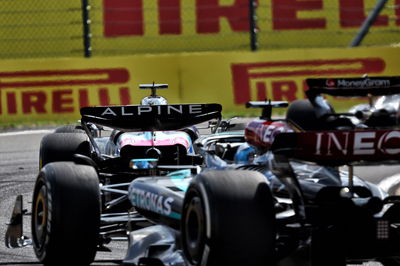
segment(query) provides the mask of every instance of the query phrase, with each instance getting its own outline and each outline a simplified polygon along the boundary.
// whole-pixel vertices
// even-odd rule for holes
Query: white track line
[[[42,129],[44,130],[25,130],[21,131],[9,132],[0,133],[0,137],[14,136],[17,135],[25,135],[42,134],[47,134],[52,132],[55,130],[46,130]]]

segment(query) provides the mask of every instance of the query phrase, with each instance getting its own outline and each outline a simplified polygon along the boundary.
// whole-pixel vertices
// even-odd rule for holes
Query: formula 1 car
[[[399,163],[400,135],[396,120],[393,124],[353,123],[354,113],[336,113],[322,95],[359,97],[400,94],[400,79],[393,77],[374,78],[308,79],[308,100],[299,100],[290,104],[285,119],[275,120],[271,118],[272,108],[288,106],[286,102],[256,102],[248,105],[263,108],[262,116],[249,124],[244,132],[222,132],[198,138],[195,143],[196,149],[204,159],[203,166],[180,165],[180,169],[161,176],[159,172],[134,179],[122,189],[109,187],[107,191],[128,197],[133,209],[124,217],[112,216],[114,224],[124,224],[128,240],[128,250],[123,262],[128,265],[296,265],[304,264],[337,266],[372,260],[378,261],[385,265],[397,265],[400,254],[399,241],[400,197],[388,195],[377,187],[354,176],[353,169],[354,165]],[[85,250],[77,256],[78,262],[89,263],[93,258],[95,251],[104,248],[98,229],[89,236],[85,234],[98,226],[99,221],[94,218],[81,220],[92,214],[99,201],[98,183],[89,181],[98,179],[100,172],[86,160],[77,160],[73,163],[48,163],[38,176],[57,176],[56,180],[65,180],[44,186],[39,204],[33,203],[33,220],[46,221],[38,224],[33,222],[34,241],[39,238],[46,239],[42,247],[45,255],[40,261],[51,262],[52,256],[67,257],[70,252],[75,252],[77,239],[90,239],[79,243],[79,248]],[[83,113],[82,120],[108,126],[125,124],[127,117],[117,116],[98,108]],[[69,187],[71,178],[85,182],[73,182],[73,189],[57,207],[58,212],[49,211],[48,204],[53,205],[53,197],[60,194],[58,189]],[[60,228],[68,228],[69,241],[64,238],[62,244],[55,242],[60,233]],[[166,125],[145,120],[146,128],[164,130]],[[16,226],[21,215],[21,209],[17,203],[11,224]],[[62,224],[64,215],[79,217],[74,224]],[[79,190],[92,205],[82,204],[82,199],[72,200]],[[23,239],[17,234],[9,234],[9,242],[20,243]],[[158,171],[161,166],[149,160],[146,167],[152,171]],[[116,115],[133,110],[111,109]],[[349,166],[347,173],[338,169],[343,165]],[[59,164],[69,166],[58,172]],[[72,170],[85,168],[84,172],[77,173]],[[101,223],[108,214],[101,215]],[[48,240],[58,245],[47,245]],[[47,226],[36,227],[50,223],[50,231]]]
[[[353,123],[358,124],[370,124],[374,125],[387,126],[392,126],[397,124],[399,119],[400,101],[400,94],[394,94],[392,95],[380,95],[378,96],[368,95],[368,103],[364,104],[360,104],[352,107],[349,112],[355,114],[351,118]]]
[[[131,126],[124,124],[130,121],[122,121],[122,125],[112,125],[112,128],[106,127],[94,122],[87,122],[83,125],[68,125],[57,128],[54,133],[47,136],[42,140],[39,159],[41,169],[46,163],[57,161],[71,161],[73,157],[76,153],[92,157],[101,154],[97,157],[118,158],[120,159],[128,157],[132,159],[141,158],[152,158],[156,157],[163,164],[180,164],[180,158],[194,155],[193,142],[198,136],[198,130],[194,127],[184,127],[178,130],[153,130],[141,131],[125,130]],[[110,120],[118,115],[134,118],[136,116],[143,120],[134,120],[143,125],[143,130],[147,127],[144,114],[151,112],[152,106],[159,105],[167,105],[167,100],[163,97],[156,94],[157,89],[163,89],[168,88],[168,84],[140,84],[139,89],[151,89],[151,95],[146,97],[141,100],[141,106],[136,113],[132,113],[128,112],[128,106],[122,108],[121,114],[114,113],[112,108],[105,109],[104,114],[110,115]],[[163,115],[160,108],[165,108],[165,113],[179,112],[183,112],[182,107],[179,109],[171,105],[164,107],[158,107],[157,111],[159,115]],[[92,137],[88,143],[88,136],[76,134],[78,133],[86,134],[85,126],[87,127],[87,131]],[[136,126],[140,128],[141,124]],[[165,156],[170,155],[174,154],[174,156]],[[100,158],[92,158],[96,160]]]
[[[384,265],[399,265],[400,251],[399,245],[400,233],[398,226],[400,218],[400,204],[398,196],[389,196],[377,186],[364,181],[353,175],[353,166],[384,164],[399,164],[400,142],[398,102],[396,94],[400,94],[400,77],[365,78],[307,79],[309,90],[305,92],[309,99],[295,101],[290,104],[285,120],[271,120],[271,108],[288,106],[283,102],[258,102],[248,103],[253,107],[264,107],[262,117],[248,124],[245,134],[247,143],[242,150],[238,149],[242,165],[235,165],[220,159],[214,154],[204,160],[214,169],[226,169],[217,176],[219,182],[232,182],[232,170],[237,169],[253,169],[264,174],[270,193],[266,201],[257,193],[261,185],[253,189],[253,205],[264,204],[264,208],[275,213],[274,217],[265,218],[264,225],[268,230],[259,225],[241,220],[235,227],[244,226],[249,230],[255,230],[260,234],[256,238],[263,247],[258,247],[257,254],[266,256],[247,264],[245,252],[235,257],[229,265],[298,265],[302,263],[306,265],[345,265],[349,263],[360,263],[371,260],[379,261]],[[239,192],[244,190],[242,184],[235,189],[230,186],[228,190],[214,187],[209,180],[196,177],[190,186],[188,191],[194,190],[203,206],[196,213],[203,214],[205,228],[217,225],[223,228],[230,224],[227,220],[228,212],[220,213],[221,209],[227,209],[227,203],[238,206],[243,199],[237,200]],[[346,113],[336,113],[332,107],[322,96],[323,94],[345,97],[376,97],[377,101],[357,107]],[[212,247],[197,241],[197,245],[186,245],[188,257],[196,257],[202,263],[205,247],[211,250],[206,252],[211,254]],[[210,198],[210,194],[212,199],[224,199],[224,206],[217,210]],[[247,251],[247,245],[252,239],[241,237],[243,243],[241,249]],[[348,166],[348,171],[340,171],[338,166]],[[254,174],[247,174],[245,178],[255,180]],[[236,229],[235,236],[247,233]],[[196,246],[200,252],[193,252],[191,248]],[[250,207],[235,208],[239,212]],[[231,214],[229,221],[236,220]],[[241,181],[247,184],[251,180]],[[205,233],[205,242],[209,239]],[[192,230],[185,224],[188,231]],[[257,196],[262,199],[254,200]],[[221,220],[227,224],[220,224]]]
[[[128,188],[131,181],[138,177],[159,175],[164,176],[181,169],[181,164],[195,172],[203,159],[194,153],[193,142],[198,136],[198,131],[193,125],[209,121],[216,125],[220,124],[222,107],[218,104],[168,104],[165,98],[156,95],[156,89],[166,88],[167,84],[141,84],[141,89],[152,89],[151,95],[141,100],[141,105],[85,107],[81,109],[81,125],[68,125],[57,128],[54,133],[46,135],[41,141],[39,159],[40,171],[34,188],[31,218],[32,228],[32,238],[27,238],[22,233],[22,218],[26,213],[22,205],[22,196],[18,196],[5,240],[7,247],[20,247],[32,244],[39,260],[46,264],[55,265],[64,262],[69,265],[79,263],[90,263],[98,250],[107,251],[105,245],[113,239],[124,238],[127,222],[134,223],[136,227],[148,226],[149,221],[133,209],[128,197]],[[74,257],[63,253],[68,250]],[[165,207],[172,202],[167,202],[163,206]]]

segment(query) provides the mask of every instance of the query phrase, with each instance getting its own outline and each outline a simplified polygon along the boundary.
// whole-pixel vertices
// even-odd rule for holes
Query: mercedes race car
[[[307,99],[291,102],[250,102],[249,106],[263,109],[261,117],[249,123],[244,132],[224,130],[201,136],[194,143],[194,150],[203,161],[196,164],[162,165],[153,158],[143,158],[139,161],[145,165],[139,169],[152,173],[126,180],[124,184],[106,185],[98,181],[114,173],[107,168],[99,168],[93,157],[75,153],[73,162],[52,162],[45,165],[40,172],[35,188],[32,210],[32,239],[38,257],[43,263],[51,264],[58,257],[67,258],[71,252],[76,254],[74,263],[91,263],[97,250],[104,250],[107,242],[117,234],[127,236],[128,245],[123,264],[128,265],[210,265],[322,265],[337,266],[374,260],[386,265],[397,265],[400,258],[400,197],[388,194],[375,185],[364,181],[353,174],[354,165],[399,164],[400,136],[397,117],[391,123],[377,124],[365,114],[363,120],[354,120],[355,112],[337,113],[323,96],[360,97],[400,94],[400,78],[394,77],[372,78],[308,79]],[[174,107],[178,112],[168,112],[166,105],[153,105],[145,115],[133,117],[122,115],[128,113],[137,114],[141,107],[95,107],[82,110],[82,126],[89,133],[87,123],[118,128],[123,131],[176,129],[191,125],[188,121],[203,121],[220,116],[220,105],[209,105]],[[17,201],[7,238],[10,246],[17,246],[27,240],[21,234],[20,223],[22,208]],[[129,199],[130,209],[122,215],[107,211],[100,203],[105,192],[117,195],[111,202],[117,202],[122,197]],[[137,167],[137,161],[127,154],[126,162],[132,167],[118,165],[118,178],[124,179],[131,169]],[[272,119],[271,112],[274,107],[288,107],[286,119]],[[349,170],[343,171],[341,166],[346,166]]]
[[[294,101],[289,105],[284,102],[249,102],[248,107],[263,107],[262,117],[249,123],[245,131],[246,143],[239,146],[234,157],[234,162],[221,158],[229,144],[214,142],[216,152],[205,154],[205,161],[208,168],[219,169],[218,180],[223,183],[236,182],[236,187],[231,185],[229,189],[215,188],[209,179],[195,177],[188,191],[195,190],[202,205],[201,217],[205,217],[204,227],[213,229],[215,225],[225,228],[229,225],[234,234],[231,239],[227,233],[223,237],[232,241],[239,235],[242,242],[231,249],[233,244],[228,245],[231,252],[243,250],[231,261],[225,257],[218,262],[229,261],[228,265],[345,265],[349,263],[359,264],[368,261],[378,261],[384,265],[400,265],[400,230],[398,226],[400,219],[400,204],[398,195],[389,195],[379,187],[363,180],[353,174],[353,166],[388,164],[399,164],[400,146],[399,117],[399,104],[397,96],[400,92],[400,77],[366,78],[308,79],[307,99]],[[240,192],[245,190],[243,184],[257,183],[255,171],[263,173],[267,188],[262,194],[257,193],[264,184],[260,183],[252,189],[252,206],[263,205],[264,210],[258,209],[258,216],[244,212],[249,218],[263,220],[263,225],[239,219],[240,223],[232,222],[244,208],[249,210],[251,206],[236,208],[236,216],[230,215],[220,210],[227,209],[227,205],[240,206],[250,195],[239,197]],[[368,105],[359,105],[345,113],[337,113],[323,95],[338,97],[355,97],[369,99]],[[211,255],[212,245],[205,233],[205,245],[197,241],[198,252],[194,252],[188,243],[185,249],[188,258],[196,257],[202,263],[205,250]],[[288,106],[285,119],[277,120],[271,119],[271,108]],[[243,169],[254,171],[244,175],[243,180],[235,181],[234,176]],[[254,261],[245,255],[249,248],[256,253]],[[215,205],[210,199],[224,200],[224,206]],[[259,233],[256,237],[250,233],[248,239],[246,233],[253,230]],[[266,211],[274,213],[274,217],[268,217]],[[185,223],[187,230],[193,229]],[[186,195],[185,202],[191,198]],[[348,166],[345,172],[342,166]]]

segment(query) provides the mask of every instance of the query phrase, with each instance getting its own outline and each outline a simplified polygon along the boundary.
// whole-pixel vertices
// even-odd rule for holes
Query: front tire
[[[48,164],[41,170],[35,184],[32,205],[32,218],[31,225],[34,250],[40,262],[46,265],[88,265],[93,261],[95,256],[99,237],[100,215],[100,204],[99,183],[97,174],[94,168],[86,165],[77,165],[71,162],[57,162]]]
[[[274,264],[275,236],[275,216],[271,192],[264,176],[257,172],[251,171],[233,170],[231,171],[208,171],[200,174],[194,178],[185,195],[182,217],[182,244],[185,255],[189,261],[195,265],[240,265],[253,266]]]

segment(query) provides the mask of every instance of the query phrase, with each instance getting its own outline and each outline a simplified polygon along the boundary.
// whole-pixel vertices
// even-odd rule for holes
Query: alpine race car
[[[324,98],[323,94],[346,97],[361,97],[400,94],[400,79],[395,77],[376,78],[308,79],[307,100],[293,101],[288,107],[286,119],[271,119],[272,108],[288,106],[286,102],[256,102],[248,105],[263,108],[262,116],[249,124],[244,132],[222,132],[198,138],[195,143],[197,152],[205,159],[202,165],[183,165],[163,175],[157,172],[164,167],[149,158],[145,167],[154,174],[134,178],[123,189],[110,187],[107,191],[127,197],[132,207],[124,217],[112,216],[114,223],[123,224],[128,240],[128,247],[123,263],[127,265],[299,265],[303,262],[309,265],[343,265],[375,260],[385,265],[397,265],[400,254],[399,240],[400,202],[399,196],[389,196],[377,187],[354,176],[352,167],[360,165],[391,164],[399,163],[400,137],[397,120],[393,124],[353,123],[354,112],[337,113]],[[96,251],[104,247],[98,239],[101,232],[97,226],[109,214],[99,214],[99,183],[91,182],[99,179],[100,171],[86,160],[50,163],[41,170],[38,180],[51,175],[51,182],[43,182],[33,204],[32,219],[40,222],[32,222],[33,243],[43,250],[41,261],[51,263],[55,256],[66,257],[75,243],[73,239],[82,239],[79,248],[85,250],[75,257],[81,263],[90,263]],[[105,106],[82,111],[82,121],[107,126],[133,125],[133,119],[126,123],[124,112],[135,113],[138,109],[121,110],[121,106],[106,112]],[[154,106],[143,123],[146,129],[164,130],[171,120],[167,119],[153,123],[159,115],[158,106]],[[21,216],[21,209],[17,203],[10,226],[16,228]],[[74,219],[74,223],[62,224],[66,214],[76,217],[92,217],[87,219]],[[60,245],[60,228],[73,228]],[[10,242],[21,243],[22,238],[16,234],[8,234]],[[84,199],[71,199],[73,195],[86,195]],[[341,171],[340,166],[347,166],[349,171]],[[185,123],[174,126],[178,128],[189,125]],[[37,245],[34,239],[45,239]],[[204,116],[196,111],[193,117]],[[57,201],[57,212],[52,208]],[[68,195],[62,201],[60,194]],[[65,165],[61,172],[58,165]]]

